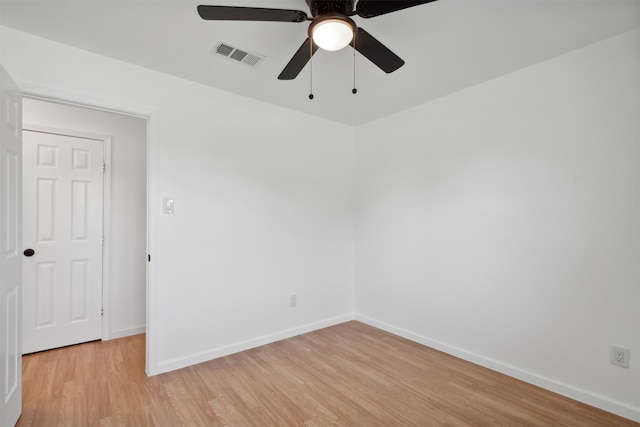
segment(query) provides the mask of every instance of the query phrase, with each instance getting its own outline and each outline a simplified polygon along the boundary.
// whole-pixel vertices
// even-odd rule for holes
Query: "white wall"
[[[109,337],[114,338],[144,332],[146,320],[146,192],[146,141],[147,125],[146,120],[142,118],[33,99],[25,98],[23,104],[23,122],[56,129],[77,131],[108,136],[112,136],[111,161],[111,207],[110,266],[110,289],[107,313]]]
[[[636,30],[401,113],[360,127],[357,136],[358,213],[356,310],[361,319],[479,363],[640,420],[640,30]],[[631,348],[631,367],[626,370],[609,364],[609,347],[613,344]]]
[[[81,102],[150,115],[150,163],[158,170],[148,183],[156,204],[150,210],[152,259],[148,314],[148,373],[159,373],[259,344],[353,318],[354,249],[353,226],[353,180],[354,130],[349,127],[287,110],[24,34],[2,27],[1,62],[18,83],[28,90]],[[175,198],[175,215],[161,215],[159,199],[167,197]],[[289,295],[298,296],[298,308],[289,308]]]

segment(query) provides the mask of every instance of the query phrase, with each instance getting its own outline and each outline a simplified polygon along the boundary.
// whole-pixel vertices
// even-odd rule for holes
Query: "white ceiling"
[[[393,74],[385,74],[360,54],[356,55],[356,85],[359,92],[353,96],[353,50],[347,48],[338,52],[319,51],[313,59],[313,100],[309,100],[310,80],[309,65],[292,81],[281,81],[276,78],[306,37],[308,23],[213,22],[200,19],[196,11],[197,4],[284,8],[309,11],[304,0],[224,0],[122,1],[0,0],[0,23],[12,28],[93,52],[267,102],[351,125],[357,125],[414,106],[548,59],[640,26],[640,0],[442,0],[371,19],[355,17],[355,21],[405,60],[406,64]],[[254,68],[209,53],[221,41],[266,56],[266,60]]]

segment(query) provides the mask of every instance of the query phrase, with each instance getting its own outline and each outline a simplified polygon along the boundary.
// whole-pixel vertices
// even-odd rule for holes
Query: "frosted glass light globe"
[[[352,40],[354,35],[353,28],[346,21],[339,19],[327,19],[317,23],[312,30],[312,39],[322,49],[330,51],[337,51],[347,46]]]

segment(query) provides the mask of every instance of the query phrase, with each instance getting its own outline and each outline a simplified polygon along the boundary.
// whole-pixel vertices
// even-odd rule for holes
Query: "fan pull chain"
[[[313,100],[314,97],[313,92],[313,59],[312,61],[313,53],[313,40],[310,39],[310,44],[309,42],[310,50],[310,57],[309,61],[310,69],[310,89],[309,100]]]
[[[352,93],[355,95],[357,93],[356,84],[356,34],[354,34],[353,45],[353,86]]]

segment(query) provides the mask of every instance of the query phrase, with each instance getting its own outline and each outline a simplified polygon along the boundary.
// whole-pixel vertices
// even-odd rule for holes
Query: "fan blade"
[[[425,4],[437,0],[360,0],[357,4],[356,13],[363,18],[370,18],[397,11]]]
[[[354,48],[386,73],[390,73],[403,66],[405,62],[380,42],[363,29],[359,27],[356,36],[354,40],[351,44]]]
[[[205,20],[219,20],[242,21],[263,21],[286,22],[302,22],[307,20],[307,16],[305,12],[296,10],[275,9],[263,8],[220,6],[198,5],[197,10],[201,18]]]
[[[307,38],[288,63],[278,77],[279,80],[294,80],[309,61],[312,55],[318,50],[318,46],[314,43],[312,44],[310,39]],[[313,45],[311,49],[311,44]]]

